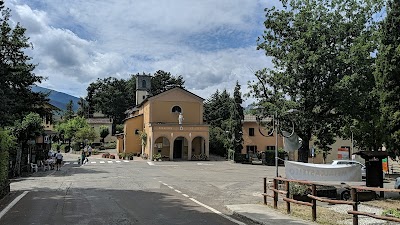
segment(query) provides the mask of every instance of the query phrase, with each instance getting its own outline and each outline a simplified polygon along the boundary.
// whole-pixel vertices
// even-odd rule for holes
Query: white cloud
[[[121,78],[128,78],[130,74],[141,72],[152,73],[160,69],[184,77],[188,89],[201,96],[205,99],[217,89],[233,90],[236,80],[242,85],[242,92],[246,92],[247,81],[254,78],[249,68],[257,70],[270,65],[270,61],[265,57],[263,52],[255,50],[256,39],[262,32],[263,8],[274,2],[239,0],[204,0],[200,1],[178,0],[161,1],[153,0],[96,1],[92,0],[54,0],[42,1],[15,0],[6,3],[12,10],[12,19],[20,22],[27,29],[27,33],[35,49],[28,52],[39,65],[35,73],[49,78],[41,85],[78,96],[84,96],[89,83],[99,78],[114,76]]]

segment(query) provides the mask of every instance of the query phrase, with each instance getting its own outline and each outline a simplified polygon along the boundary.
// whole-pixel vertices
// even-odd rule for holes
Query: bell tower
[[[149,74],[145,74],[144,71],[142,75],[139,74],[139,73],[135,76],[136,78],[136,105],[138,105],[143,102],[143,100],[147,98],[150,94],[151,86],[151,75]]]

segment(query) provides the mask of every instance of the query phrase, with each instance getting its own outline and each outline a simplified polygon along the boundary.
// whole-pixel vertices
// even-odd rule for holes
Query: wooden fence
[[[385,192],[399,192],[400,194],[400,189],[390,189],[380,188],[361,186],[350,186],[351,201],[341,200],[334,200],[317,196],[317,186],[321,185],[320,183],[308,181],[298,180],[292,180],[284,178],[278,177],[273,178],[273,187],[268,189],[273,190],[273,194],[267,194],[268,187],[267,182],[267,178],[264,178],[264,193],[262,194],[264,199],[264,204],[267,204],[267,197],[273,198],[273,205],[275,209],[277,209],[278,199],[278,195],[282,195],[283,199],[286,203],[287,214],[290,214],[291,212],[290,204],[293,203],[303,205],[310,206],[312,211],[312,221],[316,221],[317,217],[317,201],[322,202],[326,202],[332,204],[345,204],[353,206],[353,210],[349,210],[348,213],[353,215],[353,225],[358,225],[358,216],[361,215],[383,220],[387,221],[400,222],[399,218],[384,216],[377,215],[372,213],[362,212],[358,211],[358,207],[359,203],[358,198],[358,192],[366,191]],[[290,191],[289,184],[291,183],[296,183],[311,186],[311,194],[306,195],[313,200],[309,202],[300,201],[290,198]],[[279,182],[284,183],[284,190],[279,190]]]

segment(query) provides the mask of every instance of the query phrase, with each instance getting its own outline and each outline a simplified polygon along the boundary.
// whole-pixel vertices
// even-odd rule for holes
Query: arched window
[[[175,106],[172,108],[172,112],[175,113],[181,113],[182,112],[181,107],[177,106]]]
[[[146,88],[146,81],[144,80],[142,80],[142,88]]]

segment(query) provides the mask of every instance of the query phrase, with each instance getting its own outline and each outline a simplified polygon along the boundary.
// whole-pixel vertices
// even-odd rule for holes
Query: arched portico
[[[162,137],[158,137],[154,142],[153,149],[153,154],[162,154],[160,155],[164,158],[169,157],[170,145],[170,141],[167,137],[163,136],[160,136]]]

